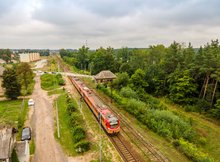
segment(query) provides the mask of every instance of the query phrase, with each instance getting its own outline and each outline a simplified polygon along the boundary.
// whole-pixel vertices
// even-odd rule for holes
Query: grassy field
[[[67,154],[72,156],[76,155],[76,153],[74,149],[74,145],[72,143],[71,131],[69,127],[68,120],[69,122],[69,117],[66,112],[66,95],[60,95],[57,100],[58,111],[59,113],[59,120],[60,132],[60,136],[59,140],[57,134],[57,130],[56,128],[55,135],[55,136],[59,141]]]
[[[17,127],[18,125],[18,120],[20,113],[22,116],[21,110],[22,110],[21,108],[22,104],[22,100],[9,100],[7,101],[0,101],[0,115],[1,113],[0,120],[0,124],[5,124]],[[23,113],[25,112],[24,110]],[[26,108],[25,109],[26,111]]]
[[[58,94],[62,94],[66,92],[61,88],[60,89],[56,89],[49,91],[48,92],[49,97],[51,95]]]
[[[41,88],[48,91],[50,90],[54,90],[61,87],[59,84],[59,77],[56,77],[59,75],[47,74],[43,74],[41,77]]]
[[[165,104],[166,104],[170,111],[172,111],[175,113],[185,117],[191,120],[192,120],[193,126],[193,127],[200,136],[204,137],[204,139],[202,143],[198,145],[202,148],[202,150],[207,153],[211,156],[211,157],[215,159],[215,161],[220,161],[220,127],[218,123],[220,123],[218,121],[214,121],[207,118],[203,115],[201,115],[198,113],[189,112],[185,112],[180,106],[173,104],[169,103],[166,99],[162,98],[160,100]]]
[[[0,120],[0,124],[3,125],[8,125],[13,127],[18,128],[19,131],[18,134],[17,138],[20,139],[21,135],[21,131],[23,127],[27,115],[28,109],[27,100],[24,100],[24,102],[20,99],[18,100],[12,100],[4,101],[0,101],[0,115],[1,113]]]

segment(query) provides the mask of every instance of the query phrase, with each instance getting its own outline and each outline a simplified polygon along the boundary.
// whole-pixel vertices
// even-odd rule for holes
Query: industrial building
[[[32,62],[40,60],[40,54],[38,53],[23,53],[19,54],[20,58],[20,62]]]

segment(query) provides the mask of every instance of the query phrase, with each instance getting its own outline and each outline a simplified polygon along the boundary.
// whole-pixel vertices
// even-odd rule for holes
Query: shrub
[[[79,125],[78,119],[79,117],[79,115],[75,113],[72,113],[69,117],[69,122],[70,126],[74,128],[75,126]]]
[[[145,111],[146,104],[141,101],[139,101],[135,99],[129,99],[131,100],[127,100],[127,102],[125,106],[125,109],[131,114],[135,115],[137,118],[140,114],[144,114],[144,109]]]
[[[162,136],[170,138],[173,137],[171,138],[177,139],[182,137],[183,138],[191,141],[195,136],[195,131],[193,131],[191,126],[190,123],[185,121],[181,118],[173,113],[169,111],[163,110],[147,110],[145,117],[143,122],[150,128]]]
[[[120,90],[120,95],[126,98],[131,98],[138,99],[138,97],[135,91],[134,91],[129,87],[125,87]]]
[[[73,142],[76,143],[81,140],[84,139],[85,139],[86,135],[85,137],[85,132],[83,128],[80,126],[76,126],[75,128],[74,126],[72,133],[73,131]]]
[[[87,141],[82,141],[78,142],[75,146],[75,150],[76,148],[77,152],[84,152],[89,150],[90,148],[90,143]]]
[[[143,97],[143,101],[146,102],[149,108],[153,109],[166,110],[167,108],[168,107],[163,104],[156,98],[148,94],[144,94]]]
[[[204,137],[200,137],[198,140],[198,143],[201,145],[206,145],[207,141],[208,140]]]
[[[76,111],[77,109],[74,103],[73,102],[69,102],[68,104],[67,102],[67,109],[68,113],[70,113],[71,115],[71,113]]]
[[[65,82],[62,78],[58,80],[58,84],[61,85],[65,85]]]
[[[176,144],[174,145],[178,148],[190,159],[193,161],[198,162],[214,162],[214,160],[208,156],[209,155],[205,153],[200,150],[194,145],[192,143],[188,143],[190,142],[183,140],[185,139],[180,138],[178,141],[178,145]]]

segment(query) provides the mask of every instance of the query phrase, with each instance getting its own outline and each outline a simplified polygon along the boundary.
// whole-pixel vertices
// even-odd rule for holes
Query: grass
[[[20,99],[18,100],[10,100],[0,101],[0,115],[1,113],[0,120],[0,124],[4,124],[9,125],[16,127],[19,125],[17,125],[18,123],[18,118],[21,110],[22,100]],[[24,115],[26,115],[22,113],[22,117]],[[22,112],[24,112],[23,110]]]
[[[58,138],[57,134],[57,130],[56,128],[55,135],[55,136],[61,144],[64,149],[68,155],[75,156],[78,154],[75,151],[74,146],[72,142],[72,136],[68,121],[69,121],[69,117],[67,113],[66,112],[66,96],[67,95],[63,94],[59,96],[57,100],[58,111],[59,113],[59,118],[60,134],[60,138]]]
[[[58,89],[56,88],[62,87],[57,83],[59,83],[58,81],[58,77],[56,77],[57,75],[48,74],[44,74],[42,75],[41,76],[41,88],[48,91],[51,90]]]
[[[19,131],[18,134],[17,138],[20,139],[21,135],[22,127],[23,129],[24,122],[26,118],[28,110],[27,100],[24,100],[24,103],[22,104],[23,101],[20,99],[18,100],[10,100],[0,101],[0,115],[1,113],[0,120],[0,124],[3,125],[8,125],[13,127],[18,128]]]
[[[15,152],[14,148],[11,156],[11,161],[14,162],[19,162],[16,151]]]
[[[51,95],[58,94],[62,94],[66,92],[61,88],[62,89],[56,89],[49,91],[48,92],[49,97]]]
[[[30,142],[30,155],[33,155],[35,152],[35,142],[33,138],[32,139]]]
[[[204,117],[204,116],[197,113],[191,112],[185,112],[180,106],[167,102],[167,100],[163,98],[159,99],[165,104],[168,106],[169,110],[174,112],[191,120],[192,120],[193,126],[193,127],[197,132],[199,135],[205,138],[205,140],[203,143],[199,144],[202,150],[207,153],[217,161],[220,161],[220,153],[219,155],[220,149],[220,129],[219,125],[215,124],[216,122],[215,123]]]

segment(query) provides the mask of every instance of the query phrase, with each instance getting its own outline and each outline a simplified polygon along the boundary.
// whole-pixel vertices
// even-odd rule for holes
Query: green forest
[[[113,82],[106,85],[97,85],[97,88],[113,99],[117,104],[148,128],[157,134],[163,137],[172,143],[175,148],[184,154],[192,161],[212,161],[219,159],[218,150],[218,145],[213,145],[210,139],[213,134],[205,135],[197,125],[193,118],[181,115],[179,112],[174,112],[160,99],[167,100],[171,103],[175,104],[187,112],[196,112],[219,122],[220,118],[220,89],[218,84],[220,77],[220,46],[218,40],[214,40],[199,48],[194,48],[190,42],[187,46],[174,41],[170,46],[158,45],[150,46],[149,48],[135,49],[126,48],[116,49],[109,47],[106,49],[101,47],[95,50],[91,50],[87,47],[83,46],[77,50],[73,51],[62,49],[60,51],[60,55],[65,62],[72,66],[78,68],[81,72],[94,75],[103,70],[110,70],[118,76]]]
[[[154,45],[144,49],[131,49],[127,48],[115,49],[109,47],[106,49],[101,47],[95,50],[89,50],[89,48],[84,46],[76,51],[70,51],[63,49],[60,50],[61,57],[69,64],[75,66],[79,69],[89,71],[93,76],[102,70],[111,70],[112,72],[117,74],[117,78],[113,84],[113,88],[120,92],[123,87],[129,87],[139,96],[141,100],[145,100],[144,95],[145,93],[150,94],[156,97],[167,97],[173,102],[181,105],[188,111],[195,111],[220,120],[220,101],[219,84],[218,84],[220,77],[220,46],[218,40],[212,40],[212,41],[199,48],[194,48],[190,42],[187,46],[174,41],[168,48],[163,45]]]
[[[171,111],[167,104],[163,100],[176,105],[183,110],[187,112],[196,112],[218,123],[220,118],[220,96],[219,92],[220,88],[218,83],[220,78],[220,46],[218,40],[214,40],[199,48],[194,48],[190,42],[187,46],[174,41],[170,46],[166,47],[163,45],[155,45],[148,48],[136,49],[123,48],[119,49],[114,49],[110,47],[106,49],[101,47],[95,50],[91,50],[87,47],[83,46],[77,50],[73,51],[62,49],[60,51],[60,55],[65,62],[72,66],[78,68],[81,72],[94,75],[103,70],[110,70],[118,76],[112,83],[104,85],[97,85],[97,88],[113,99],[117,104],[148,128],[160,136],[164,137],[167,141],[171,142],[174,147],[188,157],[191,161],[212,161],[219,159],[218,150],[219,146],[211,144],[210,138],[214,134],[207,135],[202,127],[198,128],[196,123],[193,118],[182,115],[178,112]],[[216,147],[215,151],[211,149]]]

